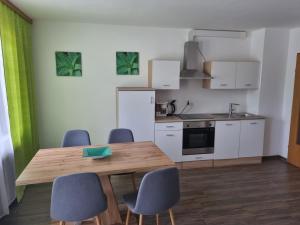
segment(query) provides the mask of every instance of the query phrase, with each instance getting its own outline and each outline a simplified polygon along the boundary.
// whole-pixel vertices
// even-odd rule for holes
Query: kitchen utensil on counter
[[[176,105],[175,104],[176,100],[171,100],[168,104],[168,114],[166,115],[170,116],[174,115],[174,114],[176,110]]]
[[[176,110],[176,106],[175,104],[176,100],[172,100],[169,102],[157,102],[156,105],[156,115],[157,117],[166,116],[170,116],[174,115],[174,114]]]
[[[155,110],[157,118],[158,117],[167,116],[168,112],[168,102],[161,102],[159,103],[160,102],[156,103]]]

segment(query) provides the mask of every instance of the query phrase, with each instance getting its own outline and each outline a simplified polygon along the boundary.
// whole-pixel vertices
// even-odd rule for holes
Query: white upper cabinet
[[[240,145],[239,157],[259,157],[263,155],[264,134],[264,130],[265,120],[246,120],[241,122]]]
[[[211,80],[203,80],[203,88],[214,89],[253,89],[258,88],[259,82],[259,62],[251,61],[236,62],[234,61],[213,61],[209,62],[205,62],[204,69],[205,73],[209,74],[212,78]]]
[[[149,79],[149,87],[151,87],[157,89],[179,89],[180,85],[180,61],[174,60],[151,60],[148,65]]]
[[[258,88],[259,84],[259,66],[260,66],[259,62],[237,62],[236,65],[236,88],[239,89],[254,89]]]
[[[215,62],[209,62],[205,63],[205,72],[211,75],[214,78],[211,80],[205,80],[204,82],[205,88],[216,89],[235,89],[236,81],[236,66],[235,62],[234,62],[213,61]]]
[[[215,144],[214,155],[214,159],[232,159],[237,158],[239,157],[239,153],[240,131],[240,121],[218,121],[216,122],[215,133]]]

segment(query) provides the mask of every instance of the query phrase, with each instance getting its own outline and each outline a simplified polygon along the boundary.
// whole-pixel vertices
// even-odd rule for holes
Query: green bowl
[[[104,147],[99,147],[87,148],[83,148],[83,157],[91,158],[96,159],[100,159],[108,157],[112,155],[112,151],[110,147],[106,146]]]

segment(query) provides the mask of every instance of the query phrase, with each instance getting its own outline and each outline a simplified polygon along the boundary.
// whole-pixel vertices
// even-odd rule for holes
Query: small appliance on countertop
[[[169,116],[173,116],[175,113],[176,109],[176,105],[175,104],[176,100],[171,100],[168,104],[168,114],[167,115]]]
[[[176,100],[172,100],[169,102],[157,102],[156,105],[155,110],[156,112],[156,116],[159,117],[163,117],[170,116],[174,115],[174,114],[176,110],[176,106],[175,104]]]
[[[168,102],[157,102],[155,106],[155,113],[157,117],[163,117],[167,116],[168,106]]]

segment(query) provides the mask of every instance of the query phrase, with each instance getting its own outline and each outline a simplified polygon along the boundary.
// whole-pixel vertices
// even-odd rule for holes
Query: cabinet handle
[[[197,156],[199,157],[195,157],[195,159],[203,159],[203,157]]]
[[[223,87],[227,86],[228,85],[224,83],[222,84],[219,85]]]
[[[173,134],[166,134],[166,136],[171,137],[176,136]]]
[[[154,97],[152,96],[150,100],[150,103],[153,104],[154,102]]]
[[[226,126],[232,126],[234,124],[231,124],[227,123]]]
[[[170,125],[165,126],[168,128],[174,128],[174,126]]]
[[[249,124],[254,125],[258,124],[256,123],[258,122],[252,122]]]
[[[248,83],[249,84],[245,84],[245,86],[250,87],[248,86],[252,86],[252,84]]]
[[[170,87],[170,85],[169,84],[165,84],[162,86],[166,87]]]

